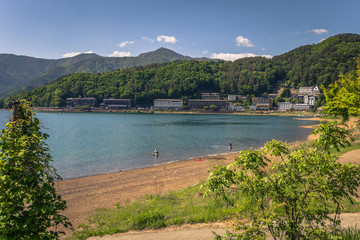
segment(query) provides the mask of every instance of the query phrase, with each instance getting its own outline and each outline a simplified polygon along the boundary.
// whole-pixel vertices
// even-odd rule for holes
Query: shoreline
[[[31,107],[36,112],[48,112],[55,113],[53,112],[64,113],[107,113],[111,114],[112,113],[117,114],[115,113],[122,114],[193,114],[216,115],[253,115],[268,116],[266,115],[275,116],[286,116],[299,117],[312,118],[316,118],[320,117],[320,114],[316,112],[296,111],[292,112],[286,111],[249,111],[240,112],[224,110],[226,111],[203,111],[205,110],[193,111],[189,110],[185,111],[166,111],[152,110],[154,111],[143,109],[139,112],[135,112],[138,110],[117,110],[95,109],[85,111],[77,109],[63,108],[38,107]],[[5,110],[9,111],[12,109],[0,109],[1,110]]]
[[[238,151],[217,155],[212,155],[204,157],[165,163],[147,167],[134,169],[126,171],[107,173],[58,181],[54,184],[57,191],[67,203],[67,209],[64,213],[71,221],[75,230],[81,222],[82,223],[98,208],[115,208],[116,203],[123,205],[149,194],[161,194],[182,189],[198,184],[208,177],[208,171],[218,164],[223,165],[227,165],[232,162],[239,152]],[[67,235],[71,233],[71,230],[66,230]]]
[[[236,150],[220,154],[212,154],[201,157],[188,159],[179,161],[171,161],[141,168],[99,174],[62,180],[55,183],[57,191],[67,203],[67,209],[64,213],[71,221],[76,230],[79,224],[84,222],[97,208],[115,208],[116,202],[121,206],[144,196],[154,194],[161,194],[182,189],[199,184],[209,176],[209,171],[216,165],[229,165],[240,152]],[[314,135],[310,134],[304,139],[288,143],[291,144],[296,144],[300,141],[307,141]],[[71,230],[65,230],[66,234],[71,234]]]

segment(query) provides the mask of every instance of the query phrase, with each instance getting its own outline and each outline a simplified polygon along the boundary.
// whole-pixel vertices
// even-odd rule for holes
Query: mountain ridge
[[[0,97],[6,97],[24,91],[30,90],[50,82],[60,77],[60,76],[79,72],[100,73],[138,66],[142,66],[154,63],[161,63],[170,62],[178,60],[192,60],[193,58],[181,55],[172,50],[164,48],[160,48],[153,51],[141,54],[135,57],[103,57],[94,53],[85,53],[77,55],[73,57],[56,59],[45,59],[13,54],[0,54]],[[211,59],[201,59],[207,61]]]

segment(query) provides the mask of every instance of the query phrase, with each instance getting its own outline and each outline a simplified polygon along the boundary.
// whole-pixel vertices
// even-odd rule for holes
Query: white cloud
[[[326,33],[330,32],[329,31],[325,29],[314,29],[311,31],[317,35],[320,35]]]
[[[203,50],[202,53],[204,55],[208,54],[210,52],[207,50]]]
[[[127,45],[133,44],[136,42],[132,41],[124,41],[119,43],[119,47],[123,48],[124,47]]]
[[[169,43],[174,44],[178,41],[175,37],[171,36],[160,35],[162,36],[158,36],[156,40],[159,42],[164,43]]]
[[[254,43],[253,45],[250,40],[246,38],[243,37],[243,36],[239,36],[235,39],[237,46],[250,47],[254,47]]]
[[[258,55],[251,53],[242,53],[238,54],[226,53],[212,53],[210,57],[213,59],[220,59],[228,61],[234,61],[241,58],[252,57],[259,57],[259,56],[267,58],[271,58],[274,56],[268,55]]]
[[[78,52],[68,52],[70,53],[66,53],[62,55],[64,58],[68,58],[73,57],[82,53]]]
[[[146,37],[142,37],[142,40],[148,41],[152,43],[154,42],[154,40],[150,38]]]
[[[108,57],[130,57],[131,55],[131,53],[130,52],[126,52],[114,51],[113,53],[108,55]]]
[[[66,53],[62,55],[62,57],[66,58],[70,58],[81,54],[83,54],[79,52],[68,52],[70,53]],[[92,51],[86,51],[88,52],[83,52],[83,53],[88,54],[95,53]]]

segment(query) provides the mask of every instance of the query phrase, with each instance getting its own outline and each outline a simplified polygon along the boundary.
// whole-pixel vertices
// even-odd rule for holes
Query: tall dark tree
[[[45,141],[48,135],[40,131],[41,123],[23,100],[22,102],[14,103],[13,116],[10,122],[6,126],[6,130],[1,130],[0,143],[0,239],[58,239],[61,233],[57,228],[60,224],[66,227],[71,227],[69,219],[60,213],[66,209],[66,204],[56,192],[55,187],[55,181],[60,179],[55,170],[50,165],[52,158],[48,151]]]

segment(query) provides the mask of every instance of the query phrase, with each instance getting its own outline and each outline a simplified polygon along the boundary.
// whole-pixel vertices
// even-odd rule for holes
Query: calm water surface
[[[40,112],[35,115],[42,121],[44,127],[43,131],[51,135],[47,141],[54,160],[53,165],[64,179],[143,167],[172,161],[176,161],[213,154],[228,152],[227,146],[231,141],[234,152],[252,147],[260,147],[267,141],[274,139],[292,141],[305,139],[312,130],[298,127],[300,126],[316,124],[316,121],[309,121],[295,120],[291,117],[269,116],[221,115],[175,114],[127,114],[105,113],[48,113]],[[10,111],[0,111],[0,128],[5,128],[5,124],[10,116]],[[158,158],[154,158],[151,153],[157,147],[160,154]]]

